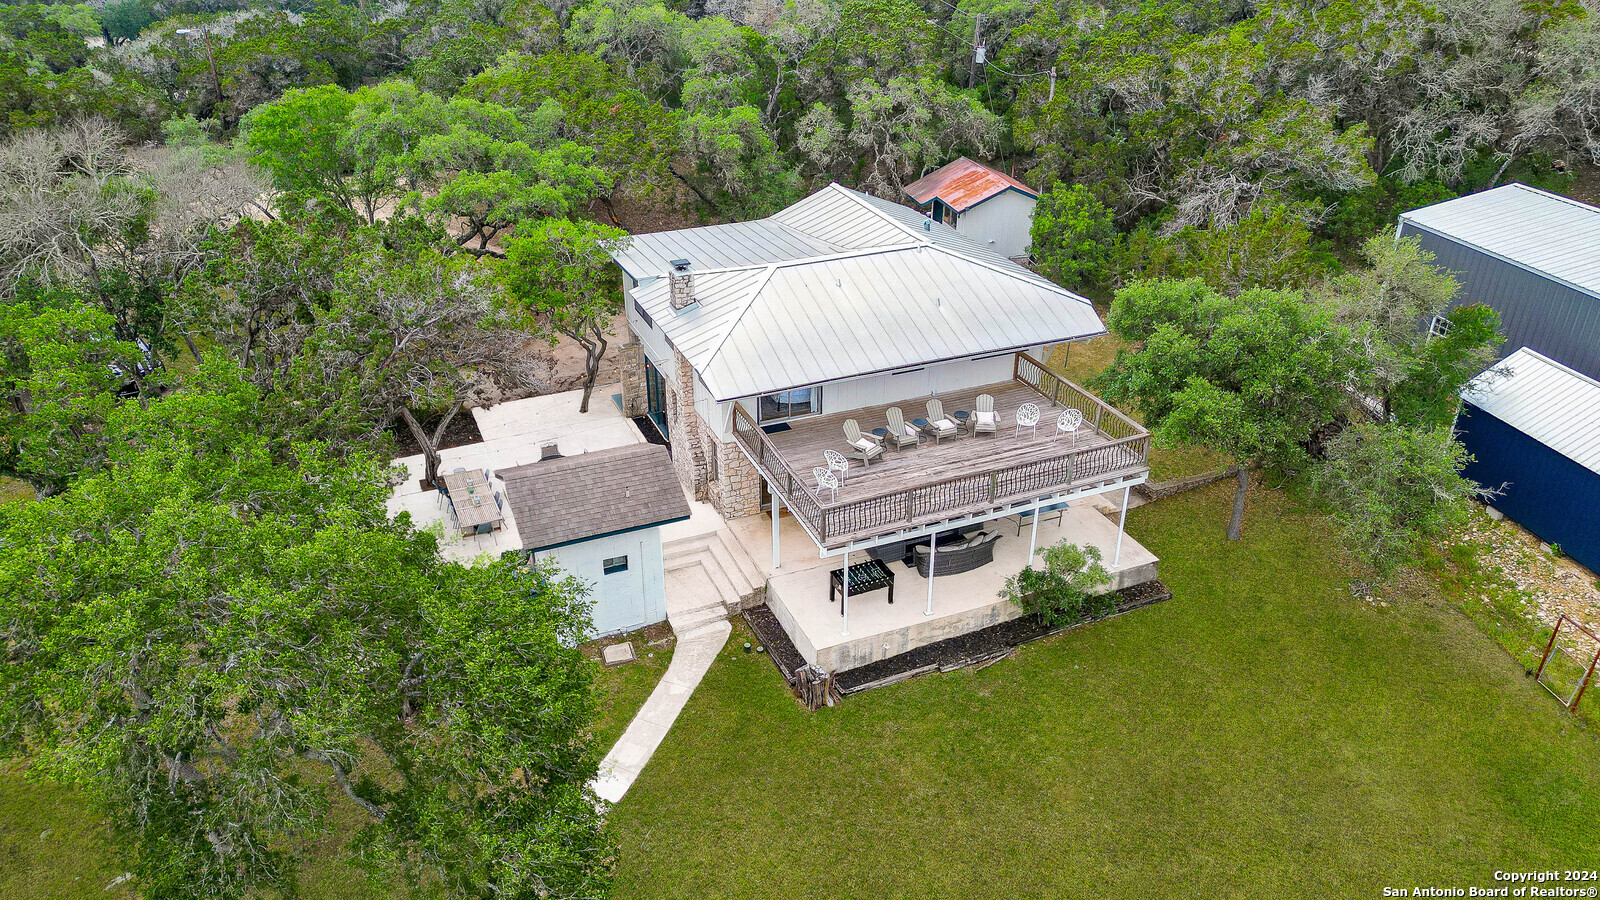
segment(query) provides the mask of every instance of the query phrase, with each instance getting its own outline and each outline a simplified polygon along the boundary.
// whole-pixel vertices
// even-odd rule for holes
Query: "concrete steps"
[[[667,542],[663,547],[664,565],[667,578],[667,610],[669,622],[679,636],[725,618],[764,591],[765,576],[734,538],[724,528]]]

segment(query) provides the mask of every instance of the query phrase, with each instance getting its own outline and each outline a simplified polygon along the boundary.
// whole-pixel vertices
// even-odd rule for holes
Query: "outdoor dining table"
[[[496,501],[493,483],[484,477],[480,470],[475,472],[453,473],[444,476],[445,486],[456,515],[457,522],[463,535],[474,534],[480,525],[490,524],[494,530],[501,530],[504,520],[503,513]]]
[[[888,587],[888,603],[893,604],[895,576],[883,562],[876,559],[870,559],[866,561],[849,565],[849,596],[854,597],[859,594]],[[843,589],[844,567],[830,572],[830,603],[834,602],[835,598]],[[841,616],[846,612],[841,602]]]

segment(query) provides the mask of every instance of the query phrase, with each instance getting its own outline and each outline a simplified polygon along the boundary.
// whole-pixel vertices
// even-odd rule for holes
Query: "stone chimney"
[[[689,262],[686,258],[671,261],[672,270],[669,275],[670,285],[670,302],[673,310],[681,310],[695,303],[693,275]]]
[[[553,441],[548,441],[540,444],[540,461],[562,458],[563,454],[560,453],[557,442]]]

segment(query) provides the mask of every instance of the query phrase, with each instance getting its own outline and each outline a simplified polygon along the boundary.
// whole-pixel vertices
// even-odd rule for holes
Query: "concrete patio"
[[[1029,528],[1017,535],[1015,520],[1003,519],[985,523],[984,530],[1000,532],[992,563],[972,571],[933,578],[932,616],[927,614],[929,607],[928,580],[898,561],[888,564],[895,577],[895,603],[889,605],[885,589],[850,598],[847,636],[838,602],[829,603],[828,573],[842,564],[838,557],[819,558],[816,545],[787,514],[780,520],[781,567],[771,569],[771,519],[767,514],[731,520],[729,526],[751,556],[768,570],[767,603],[806,660],[828,670],[843,671],[1018,617],[1021,609],[997,596],[1006,578],[1027,566]],[[1116,520],[1105,515],[1103,497],[1074,501],[1058,523],[1048,514],[1040,521],[1037,546],[1043,548],[1065,539],[1098,547],[1104,555],[1104,566],[1113,573],[1113,590],[1156,579],[1158,559],[1129,535],[1124,534],[1119,565],[1112,567],[1118,532]],[[852,564],[868,559],[864,551],[851,554]]]
[[[542,445],[554,441],[564,456],[644,442],[644,437],[611,399],[618,386],[606,385],[595,388],[588,413],[578,413],[581,391],[572,391],[518,400],[471,411],[484,441],[441,451],[441,470],[447,473],[459,466],[473,471],[487,469],[492,473],[539,460]],[[504,551],[521,548],[521,539],[509,513],[502,529],[487,535],[462,537],[453,527],[436,491],[423,489],[419,483],[425,468],[421,453],[393,460],[393,464],[405,468],[405,475],[387,503],[391,517],[407,511],[418,529],[439,528],[442,532],[441,551],[446,557],[467,563],[484,556],[494,558]],[[504,492],[504,484],[494,477],[493,489]]]

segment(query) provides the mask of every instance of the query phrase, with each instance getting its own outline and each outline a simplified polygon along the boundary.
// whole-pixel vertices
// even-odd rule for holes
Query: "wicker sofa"
[[[981,531],[962,540],[937,546],[937,561],[934,567],[934,577],[963,573],[986,565],[993,561],[994,547],[1001,535],[997,532]],[[914,547],[916,570],[924,577],[928,577],[931,552],[927,544]]]

